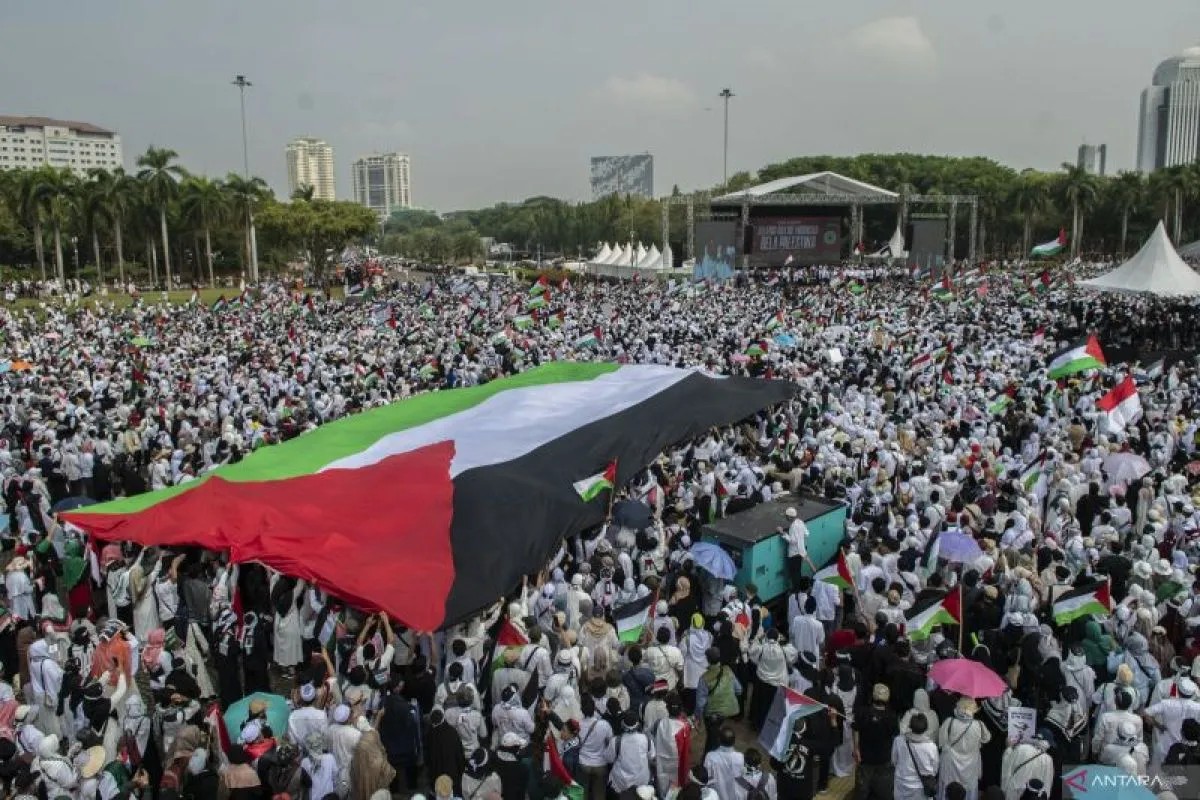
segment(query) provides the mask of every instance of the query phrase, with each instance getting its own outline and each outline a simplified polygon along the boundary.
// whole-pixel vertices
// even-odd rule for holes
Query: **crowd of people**
[[[9,526],[0,635],[0,781],[11,798],[293,798],[379,800],[399,791],[447,800],[551,800],[563,796],[698,800],[806,800],[851,777],[856,798],[1061,798],[1064,765],[1096,763],[1184,790],[1172,769],[1200,765],[1200,613],[1192,591],[1198,551],[1197,363],[1116,365],[1051,381],[1046,357],[1085,330],[1114,336],[1166,319],[1148,347],[1195,348],[1190,302],[1094,298],[1056,281],[1031,294],[1037,273],[1015,268],[958,276],[951,296],[904,277],[861,278],[793,270],[720,285],[507,280],[454,277],[387,283],[345,302],[270,285],[243,294],[237,308],[139,303],[0,310],[0,333],[11,360],[0,376],[0,473]],[[366,616],[305,582],[215,553],[94,542],[58,517],[61,509],[180,484],[351,413],[427,391],[475,385],[555,359],[665,364],[795,383],[795,400],[666,452],[618,493],[649,508],[640,530],[613,524],[582,532],[488,613],[425,637],[384,616]],[[772,602],[701,569],[690,552],[708,522],[768,501],[778,505],[791,586]],[[809,532],[790,502],[812,494],[848,508],[838,550],[852,577],[848,588],[815,579]],[[1001,696],[956,696],[927,677],[933,663],[960,656],[982,663],[1006,681]],[[1100,576],[1109,580],[1113,608],[1060,626],[1050,612],[1057,597]],[[822,706],[793,724],[782,748],[757,739],[783,686]],[[1095,401],[1128,372],[1137,375],[1143,415],[1120,427],[1104,421]],[[962,620],[916,634],[907,612],[950,591],[962,593]],[[654,614],[635,642],[618,636],[612,609],[652,594]],[[982,553],[966,565],[939,558],[931,542],[948,529],[972,534]],[[1036,730],[1017,737],[1008,731],[1009,708],[1035,708]],[[1113,474],[1115,455],[1145,459],[1140,475]]]

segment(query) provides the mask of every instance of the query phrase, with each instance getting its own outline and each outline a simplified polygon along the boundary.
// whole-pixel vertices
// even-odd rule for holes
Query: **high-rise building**
[[[381,219],[387,219],[394,210],[412,208],[410,177],[410,156],[402,153],[386,153],[367,156],[354,161],[352,167],[352,191],[355,202],[368,207],[377,213]]]
[[[1181,55],[1169,58],[1158,65],[1154,72],[1151,85],[1142,92],[1140,101],[1137,164],[1139,170],[1147,173],[1161,168],[1193,163],[1200,154],[1200,47],[1193,47],[1184,51]]]
[[[649,153],[630,155],[593,157],[590,162],[590,180],[593,199],[597,199],[613,194],[638,196],[646,198],[653,198],[653,156]]]
[[[17,169],[31,169],[46,165],[68,169],[77,175],[84,176],[90,169],[99,168],[110,170],[124,166],[120,135],[89,123],[57,120],[43,117],[10,116],[0,115],[0,170]]]
[[[334,171],[333,148],[325,141],[307,137],[299,137],[288,143],[286,150],[286,155],[288,174],[288,191],[290,195],[303,186],[313,187],[313,198],[332,201],[336,198]]]
[[[1106,144],[1094,145],[1083,144],[1078,148],[1077,159],[1077,166],[1081,167],[1090,174],[1103,177],[1106,173]]]

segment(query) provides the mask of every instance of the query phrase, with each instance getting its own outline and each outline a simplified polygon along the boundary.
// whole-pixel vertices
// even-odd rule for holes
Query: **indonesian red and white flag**
[[[1128,374],[1120,383],[1097,401],[1097,407],[1105,413],[1108,426],[1111,431],[1121,431],[1127,426],[1137,421],[1142,416],[1142,407],[1136,385],[1132,377]]]

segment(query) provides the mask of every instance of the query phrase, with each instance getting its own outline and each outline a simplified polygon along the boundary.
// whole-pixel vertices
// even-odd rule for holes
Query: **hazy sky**
[[[412,155],[413,202],[442,212],[541,194],[587,199],[589,156],[648,151],[655,155],[656,193],[709,186],[721,179],[721,86],[731,86],[730,170],[751,169],[792,156],[902,151],[989,156],[1016,167],[1056,168],[1083,141],[1108,144],[1110,170],[1133,167],[1138,95],[1158,61],[1200,41],[1200,3],[1195,0],[940,0],[828,2],[805,0],[612,0],[584,2],[449,0],[201,0],[59,0],[48,2],[5,1],[0,8],[0,113],[42,115],[90,121],[120,132],[128,167],[149,143],[173,147],[193,171],[220,175],[242,167],[236,72],[254,81],[247,97],[250,167],[281,194],[286,190],[285,142],[297,134],[322,137],[334,146],[339,197],[350,195],[350,161],[373,151],[399,150]]]

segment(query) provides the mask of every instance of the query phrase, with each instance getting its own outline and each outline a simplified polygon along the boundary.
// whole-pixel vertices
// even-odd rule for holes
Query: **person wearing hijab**
[[[1120,666],[1128,666],[1132,677],[1132,686],[1136,692],[1136,702],[1133,710],[1141,708],[1149,697],[1151,691],[1162,678],[1159,666],[1150,655],[1146,638],[1141,633],[1131,633],[1124,639],[1124,651],[1110,654],[1108,658],[1108,669],[1115,672]]]
[[[228,755],[229,765],[220,772],[217,797],[221,800],[260,800],[263,794],[263,788],[258,775],[249,762],[249,758],[242,746],[236,744],[231,746]],[[194,752],[188,754],[188,762]]]
[[[483,748],[477,748],[467,761],[462,780],[462,793],[465,798],[501,797],[504,788],[496,771],[493,758],[489,751]]]
[[[841,739],[833,753],[830,767],[834,776],[847,777],[854,774],[854,757],[853,724],[858,702],[860,679],[858,674],[851,664],[848,655],[843,654],[839,659],[834,681],[829,691],[841,701],[844,713]]]
[[[362,798],[372,798],[377,791],[388,789],[396,777],[396,772],[389,762],[378,732],[369,726],[366,721],[360,718],[358,725],[363,734],[355,748],[351,764],[350,777],[350,797],[355,799]]]
[[[707,652],[713,643],[712,634],[704,628],[704,617],[697,612],[690,617],[688,630],[681,636],[680,647],[683,657],[682,684],[683,688],[682,697],[685,709],[690,713],[694,713],[696,705],[697,688],[704,672],[708,667]]]
[[[913,694],[913,707],[905,712],[900,719],[900,727],[901,733],[906,733],[911,727],[912,720],[919,715],[926,719],[925,731],[934,732],[938,730],[939,721],[937,715],[931,708],[929,695],[925,688],[917,688]]]
[[[466,766],[466,758],[457,732],[447,723],[445,713],[442,708],[435,707],[430,713],[423,738],[424,763],[428,774],[449,776],[456,794],[461,792],[461,778]]]
[[[1008,747],[1004,753],[1000,786],[1004,792],[1005,800],[1022,800],[1028,787],[1036,780],[1041,787],[1051,786],[1056,777],[1052,758],[1048,752],[1049,744],[1045,739],[1035,736],[1032,740],[1025,742],[1018,742]]]

